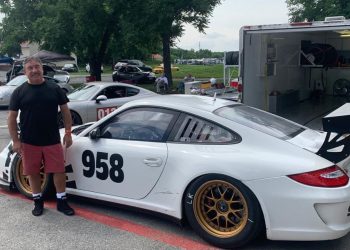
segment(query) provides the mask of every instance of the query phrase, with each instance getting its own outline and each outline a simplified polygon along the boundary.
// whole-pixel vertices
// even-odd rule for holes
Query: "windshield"
[[[290,139],[294,137],[300,133],[305,130],[305,127],[283,118],[251,107],[243,105],[236,105],[232,106],[229,106],[218,109],[214,113],[220,116],[228,119],[243,125],[262,132],[278,138],[284,140]]]
[[[13,79],[6,84],[8,86],[19,86],[23,84],[28,79],[27,76],[23,75],[19,76],[18,76]]]
[[[69,99],[70,100],[80,100],[78,101],[90,100],[94,97],[99,90],[99,87],[95,85],[89,85],[84,87],[83,87],[76,90],[67,96]]]

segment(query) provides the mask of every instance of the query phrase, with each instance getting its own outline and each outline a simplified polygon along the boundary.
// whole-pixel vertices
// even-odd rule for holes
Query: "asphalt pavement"
[[[107,249],[206,249],[215,249],[200,238],[188,225],[181,226],[165,218],[142,212],[138,210],[97,203],[90,200],[82,200],[76,197],[69,197],[69,202],[76,210],[76,215],[71,217],[66,216],[56,211],[54,199],[45,203],[45,213],[39,217],[32,216],[31,211],[33,207],[32,201],[16,192],[9,192],[0,188],[0,249],[28,250],[45,249],[83,250],[96,249],[100,250]],[[329,250],[350,250],[350,234],[338,240],[309,242],[272,241],[263,239],[258,240],[241,249],[248,250],[280,250],[297,249],[302,250],[306,249]],[[7,109],[0,109],[0,151],[4,148],[10,140],[6,123]]]

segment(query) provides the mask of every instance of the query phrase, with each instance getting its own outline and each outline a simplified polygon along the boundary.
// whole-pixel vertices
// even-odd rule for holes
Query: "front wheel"
[[[256,238],[260,234],[264,224],[263,217],[260,206],[254,194],[242,183],[230,177],[216,174],[212,174],[203,176],[195,180],[187,189],[184,203],[185,213],[188,221],[192,228],[203,238],[210,243],[218,247],[225,248],[233,248],[241,246]]]
[[[23,175],[23,163],[22,158],[18,155],[16,155],[13,161],[12,168],[12,173],[16,187],[20,193],[21,193],[28,198],[32,198],[32,189],[31,189],[28,176]],[[51,174],[45,174],[44,171],[44,165],[42,165],[40,169],[41,182],[41,186],[42,194],[44,197],[51,196],[53,192],[53,179]]]

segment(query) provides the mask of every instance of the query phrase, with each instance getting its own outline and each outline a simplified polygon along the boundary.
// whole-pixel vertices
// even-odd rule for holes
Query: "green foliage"
[[[170,63],[170,48],[173,44],[176,37],[181,36],[184,30],[184,24],[187,23],[191,24],[201,32],[204,32],[204,28],[208,26],[209,18],[216,5],[220,4],[222,0],[154,0],[149,2],[150,13],[148,21],[149,21],[162,42],[163,55],[164,71],[169,80],[169,85],[172,86],[172,75]]]
[[[350,0],[286,0],[287,5],[289,10],[290,21],[303,21],[306,19],[310,21],[322,21],[325,17],[330,16],[345,16],[346,18],[350,18]]]
[[[6,15],[1,24],[0,38],[2,43],[0,52],[15,56],[20,52],[19,43],[26,41],[38,42],[41,48],[67,54],[74,52],[79,58],[79,65],[88,62],[93,75],[99,80],[101,75],[100,68],[101,64],[123,58],[132,58],[143,59],[149,54],[163,49],[163,55],[165,70],[171,83],[170,62],[170,47],[176,37],[182,35],[184,23],[189,23],[195,26],[199,31],[203,31],[215,6],[222,0],[94,0],[0,0],[0,11]],[[209,54],[208,50],[201,54]]]
[[[205,49],[201,49],[197,51],[193,50],[194,49],[188,50],[187,50],[176,48],[171,48],[171,60],[173,61],[176,59],[193,59],[212,58],[223,58],[224,56],[224,52],[213,52],[209,50]]]

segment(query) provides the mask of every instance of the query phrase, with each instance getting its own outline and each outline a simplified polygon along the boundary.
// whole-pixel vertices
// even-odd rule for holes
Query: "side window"
[[[200,118],[189,115],[185,115],[184,119],[180,125],[180,127],[175,136],[174,140],[175,142],[194,143],[236,143],[240,141],[240,137],[237,135],[220,126]]]
[[[126,96],[129,97],[137,95],[140,91],[140,90],[135,88],[127,87],[126,89],[127,93]]]
[[[101,130],[101,138],[129,140],[147,141],[154,142],[159,142],[163,141],[165,135],[168,130],[169,126],[174,123],[174,119],[177,117],[176,113],[171,111],[152,108],[137,108],[119,114],[109,121]]]
[[[117,98],[125,97],[126,95],[126,89],[125,87],[117,86],[111,86],[104,89],[104,95],[106,95],[108,99]]]

